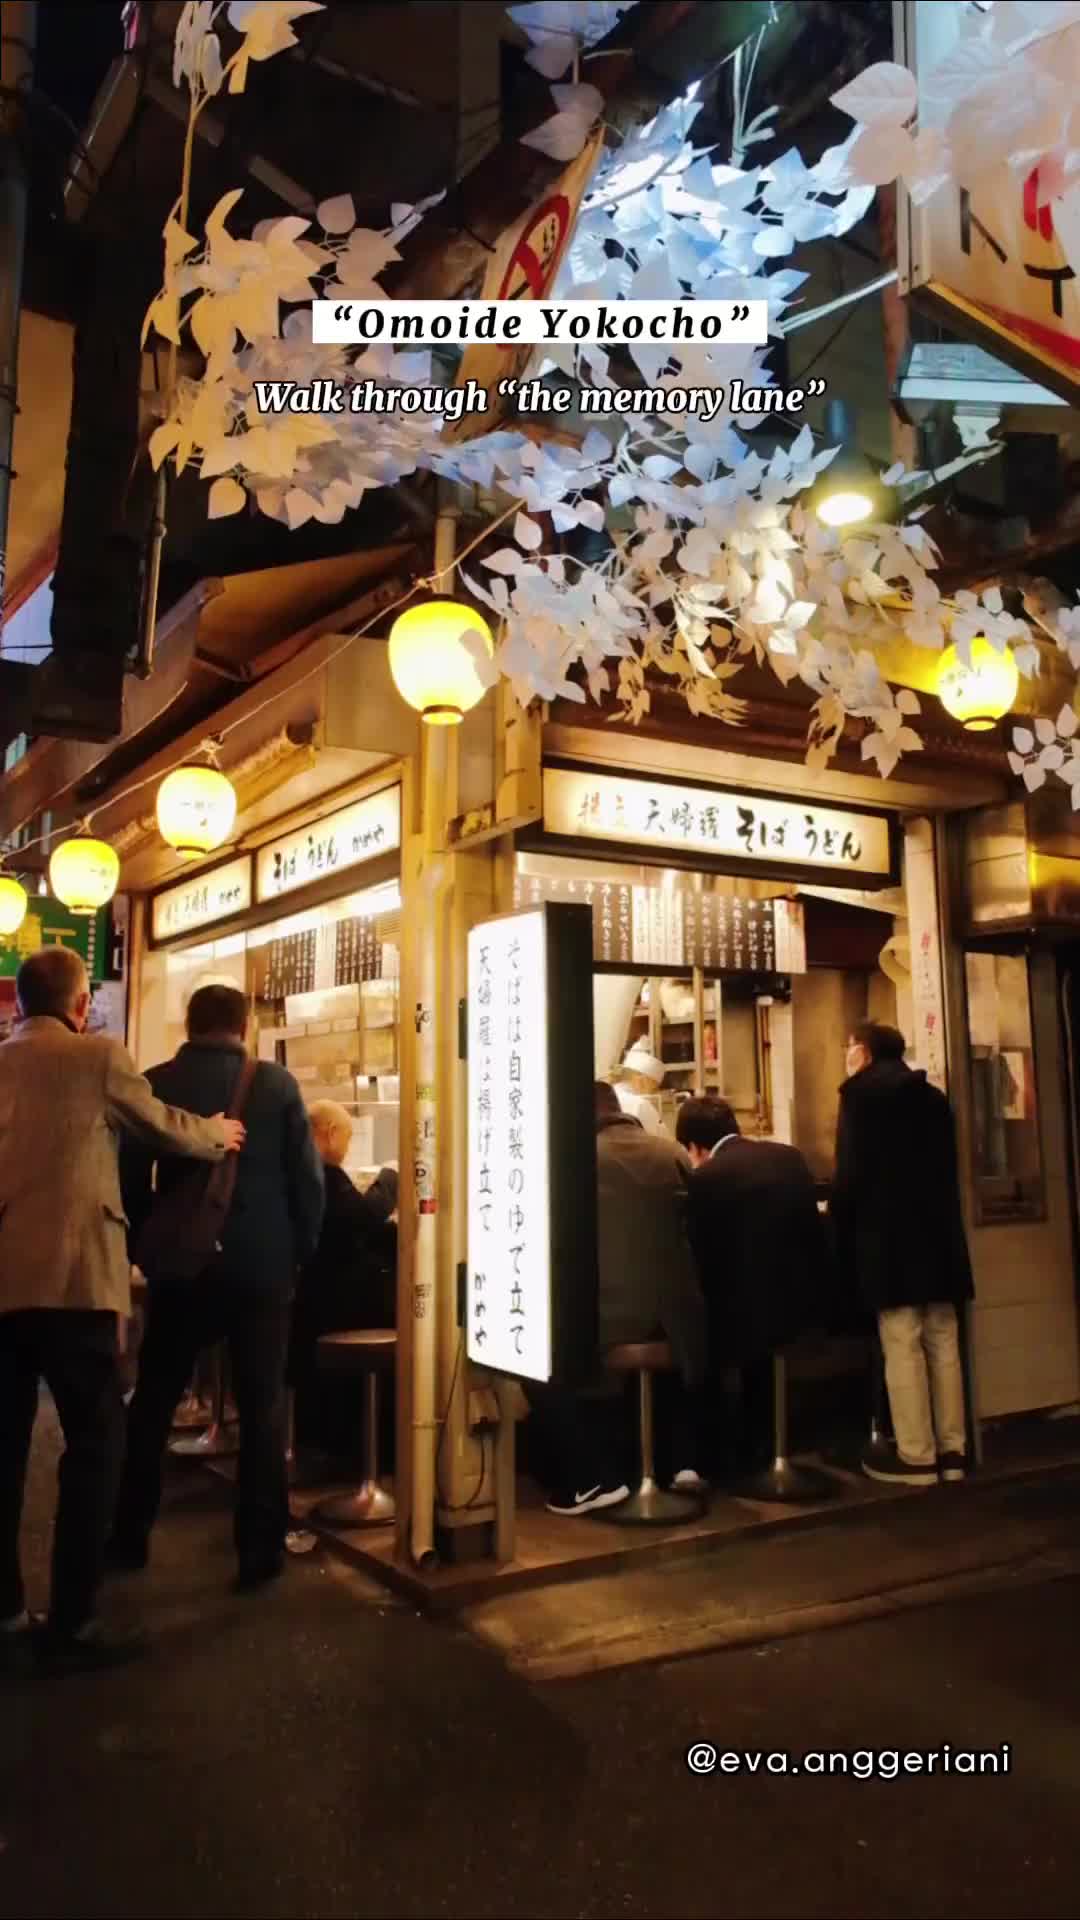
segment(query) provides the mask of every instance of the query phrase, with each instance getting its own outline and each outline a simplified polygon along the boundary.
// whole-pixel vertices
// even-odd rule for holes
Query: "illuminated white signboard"
[[[472,1361],[536,1382],[584,1371],[595,1345],[596,1245],[592,1071],[591,915],[584,906],[548,905],[480,924],[468,936],[468,1184],[467,1351]]]
[[[252,904],[250,856],[243,855],[211,871],[194,875],[187,881],[163,891],[154,897],[152,905],[152,938],[158,942],[180,937],[207,925],[247,910]]]
[[[574,768],[546,767],[543,774],[543,824],[546,832],[564,839],[591,839],[653,849],[666,855],[695,854],[729,862],[754,862],[887,878],[893,877],[889,822],[885,816],[850,812],[805,801],[767,798],[718,787],[688,786]]]
[[[374,793],[310,825],[261,847],[257,855],[257,895],[260,902],[272,900],[331,875],[343,872],[401,845],[401,788],[396,786]]]

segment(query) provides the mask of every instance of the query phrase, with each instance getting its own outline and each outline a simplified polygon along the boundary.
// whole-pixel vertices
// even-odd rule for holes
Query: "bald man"
[[[54,1540],[51,1606],[45,1633],[34,1638],[42,1654],[63,1664],[99,1665],[130,1656],[137,1643],[108,1634],[95,1615],[122,1433],[116,1321],[130,1314],[130,1268],[117,1158],[121,1135],[187,1158],[215,1161],[244,1142],[244,1128],[221,1115],[201,1118],[160,1101],[118,1040],[84,1033],[92,999],[85,966],[77,953],[48,946],[24,961],[15,983],[21,1024],[0,1050],[0,1651],[11,1650],[30,1629],[17,1550],[25,1479],[41,1376],[52,1393],[65,1438]]]

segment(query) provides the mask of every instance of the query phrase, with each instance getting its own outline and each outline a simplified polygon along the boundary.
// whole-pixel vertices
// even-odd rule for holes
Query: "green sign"
[[[92,981],[102,979],[107,956],[106,915],[104,909],[91,916],[75,915],[52,897],[33,897],[30,902],[26,916],[20,928],[12,935],[0,935],[0,978],[14,978],[23,960],[44,946],[63,945],[79,953],[85,962]]]

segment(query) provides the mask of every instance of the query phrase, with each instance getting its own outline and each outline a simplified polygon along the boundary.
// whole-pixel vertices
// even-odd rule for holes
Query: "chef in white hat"
[[[616,1086],[615,1091],[622,1110],[641,1122],[646,1132],[660,1135],[666,1131],[654,1102],[665,1077],[665,1064],[656,1056],[651,1054],[642,1043],[636,1043],[625,1055],[622,1065],[622,1077]]]

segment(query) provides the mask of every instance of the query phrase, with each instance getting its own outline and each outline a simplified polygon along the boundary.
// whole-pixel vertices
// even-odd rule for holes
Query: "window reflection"
[[[1042,1218],[1045,1211],[1027,959],[1023,956],[969,952],[965,957],[969,1041],[972,1071],[974,1180],[978,1221],[982,1224]]]

